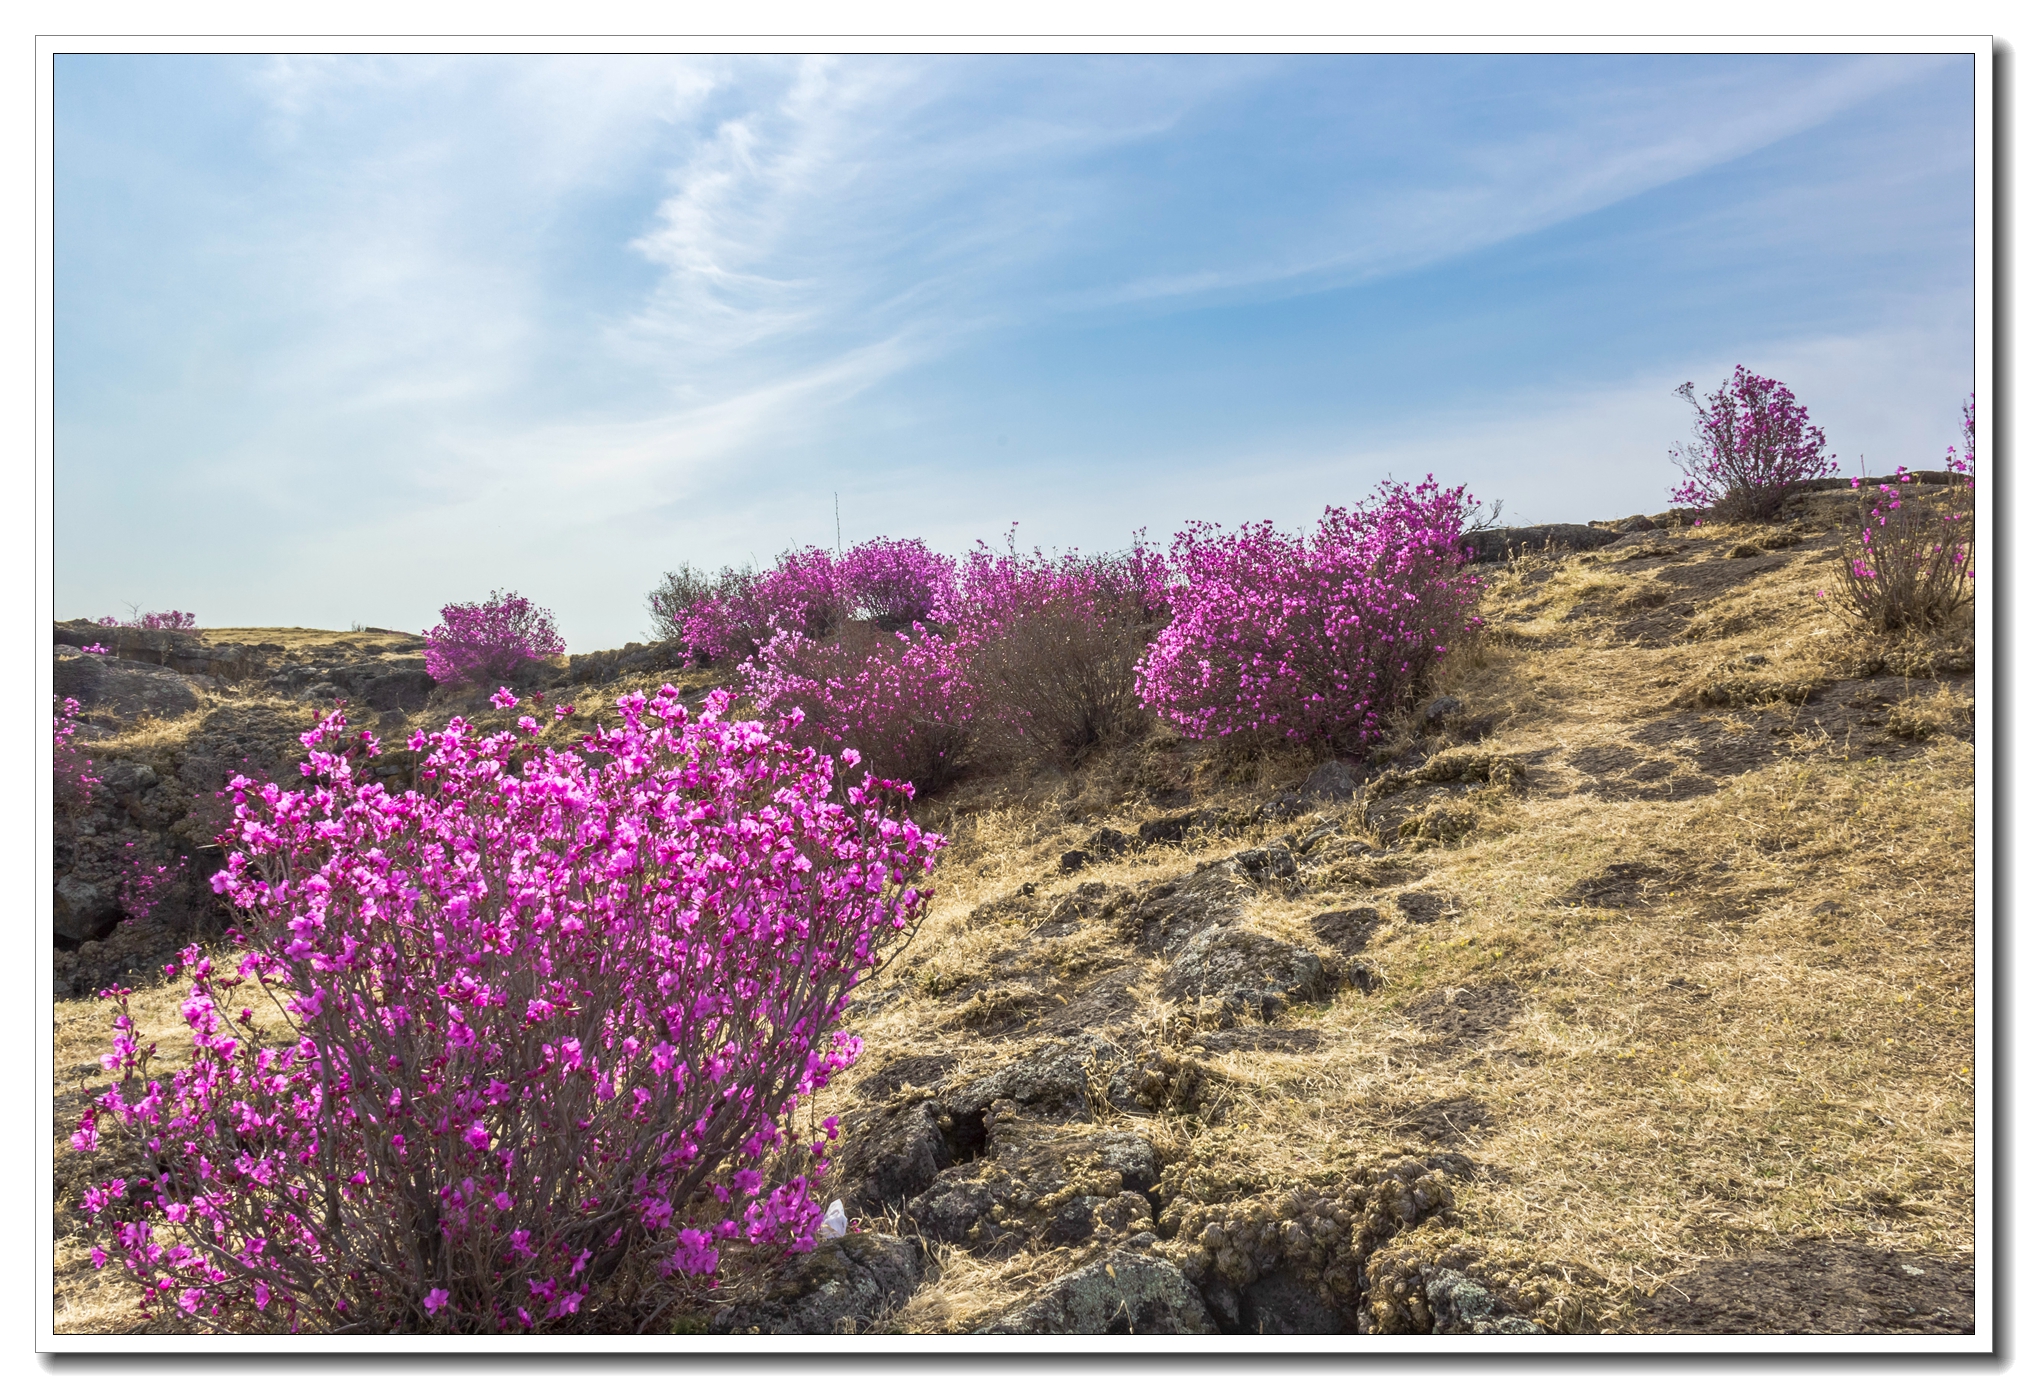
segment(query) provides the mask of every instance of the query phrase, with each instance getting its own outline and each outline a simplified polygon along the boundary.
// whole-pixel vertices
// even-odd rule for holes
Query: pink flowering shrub
[[[1710,511],[1718,519],[1762,520],[1772,518],[1798,483],[1830,475],[1837,460],[1826,452],[1823,430],[1810,424],[1807,411],[1781,382],[1755,375],[1737,365],[1733,378],[1699,404],[1692,383],[1686,382],[1675,391],[1694,407],[1698,420],[1698,437],[1690,445],[1671,448],[1670,457],[1684,473],[1684,481],[1671,493],[1675,504]]]
[[[870,777],[840,794],[833,762],[757,723],[727,721],[723,694],[691,717],[669,688],[620,700],[621,724],[560,748],[532,716],[515,731],[481,737],[461,721],[412,737],[420,788],[397,795],[357,779],[348,745],[376,756],[371,733],[348,744],[337,712],[306,734],[305,790],[235,780],[231,853],[213,885],[230,899],[246,955],[233,967],[187,949],[189,1063],[159,1079],[123,1000],[106,1066],[120,1082],[81,1116],[72,1145],[96,1151],[100,1124],[121,1123],[147,1154],[148,1176],[94,1186],[83,1203],[105,1240],[93,1257],[125,1271],[147,1309],[233,1330],[496,1332],[638,1325],[665,1278],[710,1276],[727,1239],[807,1249],[820,1217],[805,1169],[825,1144],[789,1132],[796,1106],[857,1057],[859,1041],[837,1028],[850,993],[921,915],[938,839],[892,813],[897,787]],[[282,1021],[255,1017],[260,998],[280,1004]]]
[[[118,899],[125,919],[144,922],[151,917],[188,864],[188,855],[180,856],[174,864],[149,862],[146,852],[130,840],[124,844],[119,882]]]
[[[425,632],[425,668],[431,678],[441,684],[504,679],[524,660],[539,659],[561,654],[565,648],[549,612],[512,593],[494,591],[484,603],[448,604],[441,610],[442,623]]]
[[[77,718],[82,709],[77,699],[61,698],[53,718],[53,793],[55,814],[67,821],[73,820],[90,806],[101,779],[93,772],[93,762],[78,744]]]
[[[1011,547],[1001,554],[981,546],[966,557],[949,610],[950,626],[965,633],[971,684],[986,714],[985,725],[1000,740],[1011,740],[1018,749],[1061,766],[1075,766],[1093,751],[1143,731],[1149,722],[1136,688],[1136,667],[1166,611],[1166,563],[1139,542],[1125,556],[1021,555]]]
[[[1880,483],[1867,494],[1860,479],[1853,479],[1865,509],[1857,539],[1842,544],[1837,599],[1862,625],[1878,632],[1932,629],[1946,625],[1973,597],[1975,446],[1973,404],[1965,404],[1963,420],[1963,455],[1953,446],[1945,452],[1946,469],[1965,476],[1963,501],[1918,498],[1903,491],[1910,483],[1907,468],[1898,469],[1894,483]]]
[[[770,624],[767,631],[788,630],[818,641],[830,636],[847,617],[850,604],[833,554],[816,546],[779,555],[773,567],[759,577],[752,591],[752,601]]]
[[[839,584],[854,616],[890,633],[935,618],[949,601],[955,565],[951,560],[932,551],[920,539],[892,540],[882,537],[857,545],[845,553],[837,565]]]
[[[850,765],[862,757],[875,774],[911,785],[917,794],[927,794],[953,783],[972,768],[980,741],[981,711],[969,670],[972,643],[965,633],[944,633],[919,623],[897,633],[882,632],[868,623],[850,623],[834,641],[820,642],[790,631],[781,633],[740,669],[761,710],[782,714],[799,709],[806,718],[799,736],[814,745],[841,752]]]
[[[849,614],[849,602],[830,552],[813,547],[780,555],[770,569],[759,572],[728,566],[708,586],[708,590],[677,607],[672,601],[670,625],[689,646],[693,659],[705,664],[750,659],[781,630],[817,641],[833,635]]]
[[[1361,511],[1328,508],[1314,533],[1283,533],[1265,521],[1229,532],[1198,523],[1178,534],[1170,556],[1178,583],[1168,591],[1175,617],[1155,638],[1140,666],[1138,688],[1147,704],[1195,738],[1253,733],[1353,750],[1377,737],[1386,716],[1414,696],[1433,667],[1458,640],[1475,627],[1478,580],[1465,573],[1459,541],[1467,497],[1427,479],[1413,488],[1387,482]]]

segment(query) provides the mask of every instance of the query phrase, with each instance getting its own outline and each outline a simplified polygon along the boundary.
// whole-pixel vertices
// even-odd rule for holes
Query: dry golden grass
[[[215,645],[235,644],[274,647],[285,657],[318,654],[349,653],[364,657],[391,651],[421,650],[421,635],[389,630],[366,630],[347,632],[291,627],[245,627],[241,628],[204,628],[198,634]]]

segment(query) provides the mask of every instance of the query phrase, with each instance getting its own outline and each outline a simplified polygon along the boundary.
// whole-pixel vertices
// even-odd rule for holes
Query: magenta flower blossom
[[[930,550],[920,539],[892,540],[883,537],[855,546],[844,554],[837,565],[838,582],[854,616],[890,632],[937,619],[950,599],[955,565],[951,560]]]

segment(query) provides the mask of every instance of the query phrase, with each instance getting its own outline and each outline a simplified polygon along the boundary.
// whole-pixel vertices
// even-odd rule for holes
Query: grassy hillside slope
[[[1973,767],[1970,627],[1896,644],[1861,635],[1815,595],[1833,573],[1837,497],[1819,495],[1782,525],[1653,530],[1601,550],[1486,566],[1485,630],[1367,764],[1337,767],[1285,748],[1194,743],[1161,730],[1069,773],[1015,770],[971,780],[919,807],[923,821],[950,836],[930,917],[854,1008],[866,1055],[820,1102],[847,1134],[830,1186],[865,1233],[913,1250],[855,1324],[875,1333],[1051,1328],[1079,1276],[1179,1268],[1220,1329],[1415,1332],[1523,1319],[1551,1332],[1969,1330],[1973,1243]],[[811,1288],[753,1256],[650,1329],[782,1328]],[[107,1032],[103,1001],[56,1000],[59,1207],[83,1179],[64,1138]],[[59,1331],[134,1328],[66,1210],[58,1208]],[[221,688],[196,714],[106,733],[101,754],[163,758],[239,696]],[[660,672],[642,668],[571,691],[583,718]],[[168,1042],[178,989],[151,983],[135,995],[135,1013]],[[383,714],[389,733],[444,713]],[[1471,1315],[1460,1279],[1495,1303]]]

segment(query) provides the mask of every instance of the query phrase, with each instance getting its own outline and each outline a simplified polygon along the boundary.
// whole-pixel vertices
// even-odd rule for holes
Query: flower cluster
[[[1956,445],[1947,447],[1944,460],[1946,468],[1965,477],[1967,487],[1975,486],[1976,433],[1975,422],[1975,395],[1967,398],[1961,412],[1961,437],[1964,451],[1960,454]]]
[[[844,594],[833,555],[813,547],[781,555],[772,567],[762,572],[729,567],[683,602],[655,613],[687,644],[692,658],[700,663],[747,660],[782,631],[819,641],[833,634],[847,614],[849,600]]]
[[[1974,526],[1973,502],[1975,446],[1973,404],[1967,401],[1963,417],[1964,454],[1960,455],[1954,445],[1945,452],[1946,469],[1965,475],[1964,503],[1939,502],[1904,492],[1911,483],[1907,468],[1899,468],[1893,482],[1883,482],[1866,494],[1862,479],[1852,479],[1866,509],[1857,540],[1842,545],[1837,600],[1864,625],[1881,633],[1945,626],[1972,598]]]
[[[855,617],[890,633],[937,618],[951,599],[954,566],[951,560],[932,551],[919,539],[892,540],[882,537],[855,546],[844,554],[837,565],[837,576]]]
[[[1412,488],[1389,484],[1366,509],[1331,509],[1314,536],[1286,536],[1263,524],[1227,536],[1203,524],[1186,529],[1166,554],[1139,537],[1120,555],[1047,554],[981,545],[955,564],[916,540],[871,540],[831,564],[819,550],[790,554],[764,574],[727,572],[708,585],[688,568],[670,574],[650,604],[658,620],[710,660],[737,654],[746,688],[765,712],[807,714],[800,738],[829,752],[856,750],[873,770],[928,792],[993,759],[1028,756],[1067,766],[1146,727],[1151,712],[1169,717],[1195,737],[1267,730],[1288,738],[1360,745],[1419,684],[1452,643],[1475,625],[1476,582],[1463,574],[1459,539],[1469,499],[1430,480]]]
[[[851,992],[922,913],[938,840],[896,812],[903,789],[870,777],[839,794],[834,763],[760,723],[729,720],[723,694],[693,717],[669,688],[620,700],[621,723],[565,745],[525,713],[516,732],[480,736],[460,720],[412,738],[419,788],[396,795],[356,779],[349,746],[377,756],[371,734],[348,740],[337,712],[305,734],[304,790],[234,779],[231,853],[213,885],[232,902],[245,955],[235,968],[185,950],[190,1061],[157,1079],[122,995],[107,1067],[119,1082],[82,1115],[72,1144],[96,1151],[102,1123],[124,1123],[148,1156],[145,1178],[95,1186],[83,1204],[106,1237],[93,1258],[124,1268],[151,1314],[199,1317],[223,1329],[484,1332],[576,1327],[651,1299],[653,1278],[710,1275],[728,1238],[807,1249],[821,1218],[804,1168],[823,1146],[793,1139],[788,1123],[799,1102],[858,1056],[857,1039],[837,1029]]]
[[[188,864],[188,855],[180,856],[174,864],[149,862],[144,851],[134,842],[128,841],[120,857],[121,865],[118,898],[125,919],[143,922],[152,916],[164,897]]]
[[[75,698],[61,698],[53,719],[53,791],[55,807],[59,814],[73,818],[89,807],[101,778],[94,773],[92,761],[78,744],[78,718],[82,707]]]
[[[1728,519],[1763,520],[1773,517],[1798,483],[1830,475],[1837,460],[1826,452],[1823,430],[1809,423],[1808,412],[1782,383],[1736,366],[1733,378],[1699,404],[1690,381],[1676,389],[1698,414],[1698,438],[1689,445],[1672,448],[1670,456],[1684,474],[1684,480],[1672,493],[1672,501]]]
[[[565,644],[557,634],[551,613],[514,594],[494,591],[484,603],[448,604],[441,609],[441,624],[424,632],[426,671],[439,684],[507,678],[523,660],[551,657],[563,653]]]
[[[1140,665],[1139,689],[1146,703],[1195,738],[1254,732],[1352,750],[1375,738],[1385,717],[1413,694],[1442,655],[1479,622],[1475,612],[1478,580],[1464,573],[1459,538],[1467,499],[1462,488],[1445,490],[1428,478],[1413,488],[1388,482],[1361,511],[1328,508],[1314,533],[1284,533],[1265,522],[1230,533],[1199,523],[1178,534],[1172,558],[1179,583],[1169,590],[1174,619],[1154,639]]]

